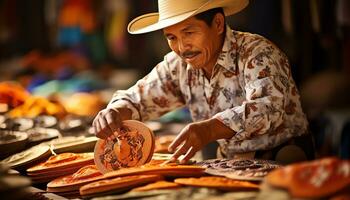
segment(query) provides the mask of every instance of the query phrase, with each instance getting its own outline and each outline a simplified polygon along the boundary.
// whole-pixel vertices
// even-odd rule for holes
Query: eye
[[[172,41],[173,41],[177,38],[174,36],[167,36],[167,40]]]
[[[187,36],[189,36],[193,34],[194,33],[190,31],[186,31],[185,34]]]

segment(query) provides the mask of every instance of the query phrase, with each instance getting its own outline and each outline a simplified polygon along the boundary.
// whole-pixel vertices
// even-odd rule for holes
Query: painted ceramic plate
[[[326,157],[321,159],[317,159],[313,161],[302,162],[291,164],[275,170],[268,174],[265,180],[271,186],[287,190],[288,190],[290,198],[301,199],[321,199],[330,197],[332,194],[344,192],[349,192],[350,174],[350,160],[344,160],[334,157]]]
[[[12,131],[4,130],[0,130],[0,159],[3,159],[16,153],[20,152],[25,149],[26,145],[28,141],[28,135],[26,132]]]
[[[47,191],[52,192],[61,192],[76,191],[78,192],[80,187],[85,184],[102,179],[103,177],[95,165],[88,165],[81,168],[73,174],[68,175],[66,176],[60,177],[52,181],[47,184]]]
[[[114,171],[109,172],[105,174],[104,175],[105,178],[111,178],[127,176],[136,175],[149,174],[153,174],[160,175],[166,177],[195,177],[202,176],[204,173],[205,168],[200,166],[192,165],[179,165],[175,163],[171,163],[165,164],[164,165],[162,161],[157,161],[153,160],[148,163],[141,166],[136,167],[124,168]]]
[[[98,138],[94,136],[89,137],[81,136],[66,136],[59,138],[50,141],[46,143],[51,146],[54,152],[59,154],[60,153],[71,152],[75,153],[86,152],[92,152]]]
[[[49,146],[45,145],[39,145],[31,147],[31,148],[21,152],[13,155],[1,161],[1,163],[4,163],[13,168],[19,168],[24,167],[32,163],[42,159],[49,156],[51,153]]]
[[[19,141],[23,141],[27,140],[28,136],[29,135],[24,132],[13,131],[1,130],[0,133],[0,145],[6,145],[8,144],[13,145],[14,143]]]
[[[41,142],[50,140],[56,138],[58,138],[60,135],[59,131],[55,129],[49,128],[42,128],[36,127],[27,131],[29,144],[30,143],[33,144],[37,144]]]
[[[48,160],[44,162],[27,169],[27,173],[36,174],[38,174],[46,172],[53,172],[61,170],[66,170],[70,168],[73,168],[78,167],[78,170],[82,165],[89,164],[90,164],[93,159],[93,153],[81,153],[77,154],[73,153],[64,153],[60,154],[51,156]]]
[[[224,176],[231,179],[239,180],[256,181],[260,181],[271,171],[282,166],[273,161],[268,160],[250,159],[209,159],[196,164],[207,168],[205,172],[212,175],[220,176]]]
[[[161,180],[163,181],[159,181],[143,186],[132,189],[132,191],[141,192],[153,190],[166,189],[173,189],[181,187],[179,186],[181,185],[173,182],[172,182]]]
[[[40,115],[42,116],[38,116],[35,118],[34,119],[35,126],[45,128],[49,128],[54,126],[57,125],[58,121],[56,117],[47,115]]]
[[[118,134],[118,136],[112,136],[105,140],[98,140],[95,146],[94,155],[94,159],[95,163],[99,170],[103,173],[116,170],[120,168],[125,168],[130,167],[139,166],[148,162],[151,160],[153,153],[155,144],[153,132],[143,123],[138,121],[132,120],[127,120],[123,122],[122,130]]]
[[[236,191],[239,189],[246,190],[244,189],[251,190],[257,190],[259,189],[259,185],[247,181],[233,180],[228,178],[216,176],[207,176],[209,177],[191,178],[179,178],[174,180],[174,182],[183,185],[201,187],[217,188],[217,189],[229,191]]]
[[[162,177],[157,175],[137,175],[135,176],[131,176],[119,177],[111,179],[107,179],[98,181],[85,185],[80,188],[80,193],[83,197],[83,198],[87,197],[98,196],[105,194],[114,193],[123,191],[139,186],[149,183],[154,182],[161,180],[162,180]]]

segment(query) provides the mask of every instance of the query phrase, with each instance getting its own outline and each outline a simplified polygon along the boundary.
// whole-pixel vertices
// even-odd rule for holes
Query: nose
[[[181,53],[185,52],[186,51],[191,49],[191,45],[190,45],[189,41],[185,40],[187,39],[182,38],[180,40],[179,38],[178,44],[178,48]]]

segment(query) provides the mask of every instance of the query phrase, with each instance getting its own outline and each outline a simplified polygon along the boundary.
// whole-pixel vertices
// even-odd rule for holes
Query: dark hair
[[[224,17],[225,15],[222,7],[218,7],[220,8],[214,8],[206,11],[202,13],[200,13],[194,16],[196,19],[204,21],[208,26],[211,26],[214,16],[218,13],[221,13]]]

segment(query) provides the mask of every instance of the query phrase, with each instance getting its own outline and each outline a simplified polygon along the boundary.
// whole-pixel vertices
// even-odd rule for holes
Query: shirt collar
[[[236,60],[237,46],[237,42],[232,30],[227,24],[226,27],[226,31],[225,40],[221,51],[218,57],[217,64],[221,66],[230,71],[235,72],[236,70],[236,63],[235,58]]]

